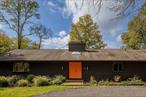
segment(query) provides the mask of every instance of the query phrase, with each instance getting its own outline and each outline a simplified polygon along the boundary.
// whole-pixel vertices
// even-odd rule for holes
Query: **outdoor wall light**
[[[64,69],[63,64],[61,68],[63,71]]]
[[[88,66],[86,66],[86,70],[88,70]]]

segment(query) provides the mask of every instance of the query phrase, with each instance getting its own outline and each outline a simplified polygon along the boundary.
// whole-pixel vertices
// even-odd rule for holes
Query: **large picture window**
[[[115,63],[114,65],[113,63],[113,71],[116,72],[121,72],[123,69],[123,65],[119,63]]]
[[[14,64],[13,67],[13,72],[29,72],[29,63],[23,62],[18,62]]]

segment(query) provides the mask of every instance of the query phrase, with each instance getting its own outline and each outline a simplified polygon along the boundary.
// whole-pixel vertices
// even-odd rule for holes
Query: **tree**
[[[3,53],[11,50],[16,49],[18,44],[17,43],[17,39],[11,38],[4,34],[5,33],[0,32],[0,53]],[[30,40],[29,38],[23,38],[22,41],[22,49],[38,49],[38,43],[35,42]]]
[[[72,24],[72,26],[70,34],[70,40],[73,41],[79,41],[83,43],[85,43],[87,49],[88,48],[99,48],[97,49],[104,48],[105,46],[105,45],[102,40],[102,36],[100,35],[100,31],[96,30],[98,29],[98,25],[97,27],[96,23],[94,23],[90,15],[87,15],[83,16],[79,18],[79,22],[75,23],[77,24]]]
[[[6,52],[12,50],[14,48],[14,44],[13,40],[4,34],[5,33],[0,32],[0,53]]]
[[[34,41],[31,40],[27,37],[26,37],[22,39],[22,42],[21,49],[38,49],[39,45],[39,44]],[[18,47],[17,44],[18,46],[17,41],[17,39],[13,39],[14,45],[16,46],[14,46],[16,50],[16,47]]]
[[[128,28],[128,32],[123,33],[121,37],[122,39],[123,45],[127,47],[128,48],[137,49],[146,48],[146,8],[143,8],[143,10],[141,10],[139,14],[136,16],[134,18],[130,23],[129,21]]]
[[[39,44],[33,41],[26,37],[27,38],[23,38],[22,43],[22,49],[38,49],[39,48]]]
[[[35,49],[39,49],[39,44],[36,42],[31,42],[31,46],[28,48]]]
[[[41,48],[43,39],[47,39],[47,38],[51,37],[51,31],[52,33],[51,29],[47,29],[44,25],[38,24],[39,25],[34,25],[34,26],[30,28],[30,32],[38,37],[39,41],[39,48],[38,46],[39,50]]]
[[[24,36],[24,31],[26,31],[25,29],[27,28],[26,25],[27,24],[33,23],[31,22],[31,18],[35,17],[38,18],[39,18],[39,13],[38,15],[37,11],[39,7],[38,3],[34,0],[1,0],[0,3],[0,22],[5,23],[12,31],[16,32],[17,35],[18,49],[21,49],[22,44],[22,40],[25,35],[26,37],[26,33]]]

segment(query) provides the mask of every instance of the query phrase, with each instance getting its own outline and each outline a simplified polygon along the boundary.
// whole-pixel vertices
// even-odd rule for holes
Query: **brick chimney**
[[[69,42],[68,46],[69,44],[69,51],[76,51],[81,52],[85,51],[85,43],[74,41],[70,41],[72,42]]]

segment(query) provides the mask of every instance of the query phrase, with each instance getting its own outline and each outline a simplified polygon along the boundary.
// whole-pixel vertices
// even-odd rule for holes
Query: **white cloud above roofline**
[[[53,38],[43,40],[43,44],[42,42],[43,48],[47,48],[52,49],[52,48],[59,49],[67,49],[68,47],[69,38],[69,34],[68,34],[64,31],[60,31],[58,36],[52,37]]]
[[[123,41],[121,39],[121,35],[118,35],[116,38],[117,41],[119,42]]]

